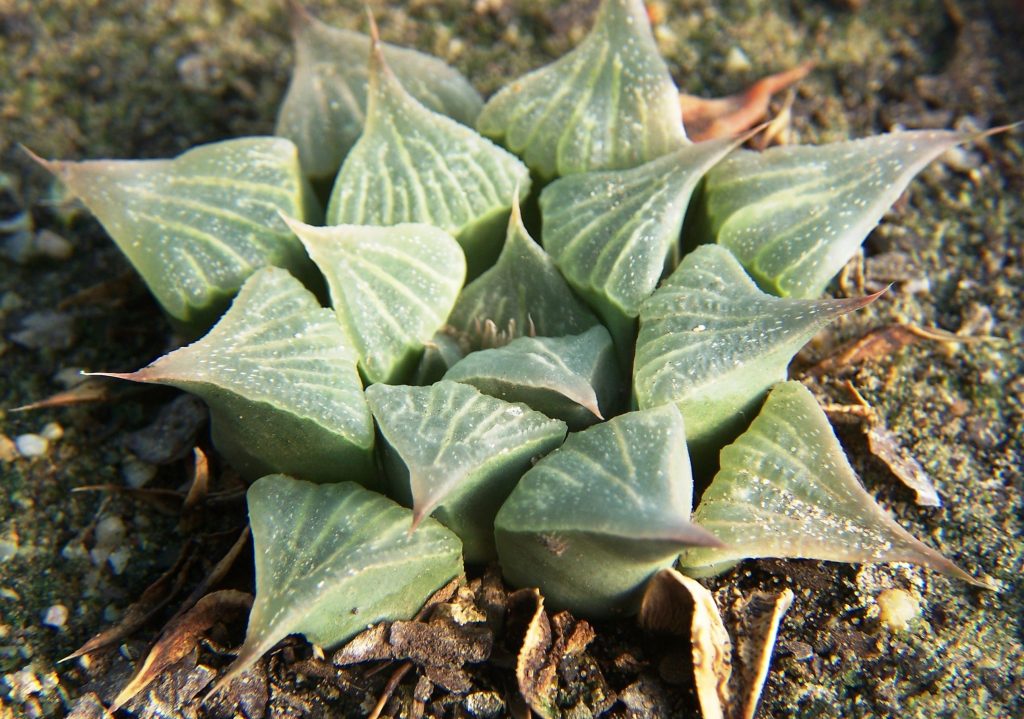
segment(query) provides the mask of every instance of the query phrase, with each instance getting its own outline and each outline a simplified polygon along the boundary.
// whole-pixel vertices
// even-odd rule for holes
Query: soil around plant
[[[18,145],[50,158],[168,157],[201,142],[269,132],[292,65],[283,7],[277,2],[0,0],[0,509],[0,717],[100,717],[180,606],[238,540],[245,520],[242,482],[217,461],[205,433],[202,410],[166,390],[88,386],[101,400],[23,412],[12,409],[69,390],[78,369],[128,371],[143,366],[177,342],[145,289],[94,219],[64,197]],[[892,287],[880,301],[837,322],[808,346],[796,366],[812,367],[842,346],[890,324],[937,328],[972,341],[909,340],[807,379],[822,402],[851,405],[850,381],[898,443],[934,481],[943,506],[925,508],[872,452],[857,417],[836,418],[837,432],[865,485],[905,528],[976,576],[993,578],[999,590],[983,591],[909,565],[844,565],[809,561],[753,560],[703,584],[712,590],[731,630],[740,624],[748,597],[790,589],[796,597],[781,627],[759,717],[1010,717],[1024,714],[1024,322],[1024,132],[999,134],[948,154],[920,176],[865,243],[864,282]],[[682,91],[709,97],[737,93],[759,78],[814,59],[816,66],[792,97],[792,142],[825,142],[906,127],[984,128],[1024,120],[1024,5],[1018,0],[832,0],[828,2],[668,0],[648,2],[659,44]],[[244,635],[244,612],[224,610],[120,716],[365,716],[401,670],[384,716],[527,716],[515,669],[531,601],[479,568],[425,622],[388,627],[386,636],[364,637],[362,661],[347,663],[291,637],[221,698],[197,705]],[[531,689],[566,717],[697,716],[686,641],[640,631],[633,622],[602,623],[548,612],[549,646],[534,658],[547,683]],[[595,1],[418,0],[407,3],[370,3],[385,40],[436,53],[462,70],[483,94],[571,49],[589,26]],[[109,649],[58,664],[97,633],[133,618],[129,608],[156,582],[152,596],[168,599]],[[203,503],[183,511],[196,445],[210,451],[212,483]],[[362,27],[362,2],[310,3],[316,15],[339,26]],[[212,589],[251,592],[248,548]],[[905,623],[893,620],[893,597],[912,608]],[[844,295],[851,285],[836,281],[829,292]]]

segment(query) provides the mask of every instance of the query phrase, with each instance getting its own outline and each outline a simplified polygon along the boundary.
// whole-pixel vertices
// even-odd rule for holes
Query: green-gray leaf
[[[284,266],[303,279],[316,276],[301,246],[279,217],[279,212],[316,222],[320,211],[301,172],[295,146],[286,139],[252,137],[198,146],[171,160],[56,162],[43,163],[94,213],[142,277],[166,312],[180,329],[193,336],[211,326],[249,275],[264,265]]]
[[[527,195],[530,182],[528,169],[515,157],[460,123],[425,108],[401,86],[378,50],[371,53],[368,108],[364,132],[344,162],[335,182],[327,212],[328,224],[390,225],[407,222],[419,222],[439,227],[456,236],[466,252],[472,276],[488,266],[500,251],[502,232],[516,187]]]
[[[667,266],[671,269],[678,260],[680,233],[692,193],[702,176],[735,145],[735,140],[727,139],[690,145],[630,170],[586,173],[558,179],[543,190],[540,200],[543,218],[543,243],[568,281],[601,315],[620,348],[631,347],[640,305],[655,289]]]
[[[598,320],[582,301],[575,296],[549,255],[531,238],[522,222],[517,202],[514,202],[504,246],[496,263],[467,286],[459,297],[448,323],[467,337],[471,348],[488,347],[494,339],[489,334],[501,333],[501,339],[506,340],[522,336],[541,336],[554,337],[580,333],[598,324]]]
[[[721,469],[703,496],[693,518],[725,543],[722,547],[686,549],[679,558],[684,571],[693,575],[717,570],[722,565],[746,558],[767,557],[797,557],[849,562],[914,562],[973,583],[977,582],[939,553],[921,543],[895,523],[858,482],[825,415],[809,391],[799,382],[791,381],[775,386],[751,427],[734,443],[721,451]]]
[[[564,445],[543,459],[523,477],[495,518],[495,534],[500,564],[507,579],[516,586],[538,586],[550,604],[590,616],[605,616],[635,610],[640,588],[653,573],[672,564],[684,544],[718,544],[715,538],[689,521],[693,486],[682,417],[673,405],[628,413],[569,436]]]
[[[465,275],[465,259],[460,246],[447,232],[428,225],[406,224],[384,227],[342,225],[320,228],[289,221],[289,225],[300,238],[315,263],[327,279],[334,309],[341,326],[358,353],[360,369],[369,382],[393,382],[405,380],[414,368],[427,341],[444,325],[460,291]]]
[[[634,392],[638,407],[647,408],[670,402],[677,404],[687,423],[688,440],[695,455],[716,450],[736,436],[753,417],[758,404],[773,384],[784,379],[787,367],[794,354],[831,319],[870,303],[878,295],[844,300],[807,300],[775,297],[761,292],[729,251],[718,245],[705,245],[690,253],[661,288],[642,305],[634,369]]]
[[[711,238],[730,249],[765,291],[780,295],[807,298],[817,297],[836,273],[853,256],[871,230],[919,171],[948,149],[973,137],[967,133],[931,130],[895,133],[819,146],[783,146],[760,153],[739,150],[708,173],[704,195],[702,241]]]
[[[548,416],[565,421],[574,432],[603,419],[618,407],[623,398],[619,397],[621,379],[611,338],[605,327],[595,326],[583,334],[565,337],[519,338],[500,348],[471,353],[448,371],[445,379],[471,384],[484,393],[511,402],[521,402]]]
[[[135,373],[109,375],[132,381],[172,385],[200,396],[210,405],[213,443],[232,465],[250,479],[272,472],[286,472],[310,481],[327,482],[351,480],[372,485],[376,480],[372,454],[375,433],[356,367],[356,357],[332,312],[326,309],[284,269],[266,268],[257,271],[244,285],[224,317],[199,341],[170,353]]]
[[[494,558],[493,517],[510,491],[535,458],[554,449],[563,441],[567,426],[521,404],[512,404],[483,394],[469,385],[443,380],[429,387],[373,385],[365,393],[386,444],[386,466],[393,496],[413,506],[415,521],[431,514],[459,535],[464,544],[466,560],[474,563]]]
[[[289,9],[296,54],[294,74],[278,114],[275,134],[291,139],[297,145],[302,166],[307,175],[319,179],[333,177],[363,129],[366,106],[370,38],[361,33],[329,26],[310,15],[296,0],[290,0]],[[383,43],[383,53],[405,88],[425,106],[471,127],[483,106],[480,96],[462,75],[439,59],[423,53]]]
[[[458,340],[444,331],[440,331],[425,343],[423,354],[413,376],[411,384],[418,385],[425,385],[432,384],[441,379],[446,372],[465,357],[465,349]]]
[[[259,479],[249,489],[247,495],[255,556],[256,592],[244,643],[236,659],[212,691],[220,690],[288,634],[301,633],[312,643],[330,649],[377,622],[411,619],[430,596],[445,583],[462,572],[460,542],[454,534],[433,520],[424,521],[415,533],[409,533],[409,511],[382,496],[351,483],[315,485],[278,474]]]
[[[653,38],[644,4],[641,0],[603,0],[591,31],[578,47],[555,62],[512,82],[487,102],[476,124],[482,134],[498,139],[524,159],[530,168],[544,179],[581,172],[632,167],[677,149],[686,143],[677,90]]]

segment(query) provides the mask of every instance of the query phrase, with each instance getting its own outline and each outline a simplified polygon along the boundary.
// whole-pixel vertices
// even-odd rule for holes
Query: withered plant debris
[[[696,142],[736,136],[758,124],[767,114],[772,96],[805,78],[815,66],[814,61],[808,61],[789,70],[767,76],[757,81],[744,91],[728,97],[708,99],[686,94],[680,94],[680,103],[684,125],[690,138]]]
[[[248,610],[252,604],[252,594],[229,589],[225,589],[208,594],[197,602],[194,607],[168,624],[131,681],[125,686],[114,700],[111,708],[115,711],[133,698],[167,669],[195,651],[197,645],[204,633],[217,623]]]
[[[130,487],[117,484],[103,484],[99,485],[88,485],[72,488],[72,493],[103,492],[128,496],[142,501],[151,506],[165,515],[176,517],[180,515],[185,495],[180,491],[163,488],[142,488]]]
[[[124,388],[115,386],[111,381],[104,378],[85,378],[83,381],[66,390],[51,395],[41,400],[13,408],[8,411],[17,412],[68,406],[93,402],[111,401],[125,397]]]
[[[734,670],[730,687],[733,698],[730,719],[753,719],[770,667],[772,654],[782,619],[792,603],[794,596],[792,591],[787,588],[778,593],[755,592],[744,599],[737,611],[739,618],[735,631],[735,653],[733,666]]]
[[[214,566],[204,579],[199,583],[188,597],[183,601],[181,606],[170,621],[172,622],[189,610],[214,586],[218,584],[227,574],[233,566],[249,542],[251,535],[250,527],[246,525],[228,551]]]

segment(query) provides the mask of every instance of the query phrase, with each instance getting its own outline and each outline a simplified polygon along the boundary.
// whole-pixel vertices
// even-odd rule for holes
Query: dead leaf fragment
[[[553,719],[557,714],[555,698],[557,686],[556,667],[545,660],[552,643],[551,625],[544,609],[544,599],[536,588],[518,590],[509,596],[509,636],[522,637],[517,650],[515,673],[520,693],[532,710],[545,719]]]
[[[737,661],[730,688],[735,701],[729,712],[730,719],[753,719],[767,677],[780,623],[793,601],[793,592],[788,588],[777,594],[756,592],[750,596],[740,610],[741,624],[737,630],[736,651]]]
[[[73,405],[91,402],[104,401],[112,398],[115,394],[113,383],[105,378],[93,377],[86,379],[67,390],[56,393],[41,400],[17,407],[10,410],[16,412]]]
[[[730,687],[732,644],[711,593],[698,582],[669,567],[656,573],[647,584],[641,604],[639,622],[646,629],[673,633],[690,638],[697,695],[704,719],[723,719],[730,704]]]
[[[710,99],[686,94],[679,95],[684,126],[690,139],[696,142],[736,136],[758,124],[767,114],[770,100],[773,95],[805,78],[816,65],[812,60],[791,69],[762,78],[741,93],[727,97]]]
[[[941,501],[935,487],[921,464],[911,455],[903,451],[896,436],[878,421],[869,426],[866,433],[870,452],[886,464],[893,474],[916,494],[915,501],[918,505],[932,507],[941,507]]]
[[[135,675],[116,697],[111,707],[114,712],[133,698],[166,669],[179,661],[193,651],[202,635],[211,627],[228,616],[250,609],[253,601],[252,595],[235,590],[221,590],[205,596],[188,612],[169,623]]]

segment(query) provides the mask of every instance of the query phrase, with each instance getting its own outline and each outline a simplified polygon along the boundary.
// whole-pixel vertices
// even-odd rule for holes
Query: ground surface
[[[751,562],[710,583],[723,604],[757,589],[792,588],[797,598],[784,623],[760,715],[767,717],[1010,717],[1024,715],[1024,472],[1024,355],[1024,257],[1024,142],[1020,133],[993,138],[927,170],[866,244],[869,280],[900,281],[884,299],[840,323],[811,350],[816,353],[894,320],[999,339],[956,346],[923,342],[855,368],[849,377],[934,479],[945,506],[926,510],[873,458],[855,426],[840,433],[864,482],[908,529],[973,573],[997,579],[1001,591],[987,593],[908,566],[854,567],[805,562]],[[8,221],[27,207],[37,230],[51,230],[68,241],[22,265],[0,257],[0,408],[12,408],[60,391],[69,368],[129,370],[140,366],[167,348],[170,332],[118,253],[92,219],[62,203],[16,142],[46,157],[164,157],[200,142],[271,131],[276,104],[287,82],[290,50],[278,2],[0,0],[0,168],[11,185],[0,208]],[[128,462],[125,434],[148,425],[170,395],[149,393],[116,402],[26,413],[0,413],[0,716],[62,716],[84,690],[105,691],[90,682],[90,664],[54,663],[111,622],[174,560],[188,536],[200,533],[208,557],[219,557],[242,523],[239,504],[204,516],[190,529],[137,497],[70,492],[83,485],[120,484],[139,474]],[[795,138],[810,143],[872,134],[895,127],[988,126],[1024,119],[1024,4],[1016,1],[838,0],[827,2],[683,0],[650,4],[663,18],[657,34],[682,89],[707,96],[736,92],[761,75],[813,58],[819,64],[794,101]],[[460,67],[484,94],[573,46],[587,25],[594,3],[414,1],[406,4],[370,2],[386,39],[432,51]],[[613,693],[642,676],[651,696],[686,692],[630,625],[599,625],[591,651]],[[278,715],[318,714],[333,706],[352,710],[381,687],[379,678],[326,690],[309,663],[304,673],[289,668],[289,658],[309,656],[301,644],[270,663],[275,696],[302,695],[304,703],[271,703]],[[427,712],[485,716],[487,696],[507,696],[511,671],[497,666],[472,674],[477,704],[437,701]],[[884,588],[904,588],[921,602],[920,615],[902,632],[880,624],[876,599]],[[102,665],[123,676],[166,612]],[[323,18],[352,27],[361,24],[361,2],[313,5]],[[20,457],[12,440],[51,424],[47,451],[34,458]],[[178,489],[187,479],[184,460],[161,466],[149,486]],[[837,401],[848,400],[836,381],[825,379],[820,390]],[[589,695],[572,715],[586,716],[602,703]],[[228,625],[223,644],[238,640],[239,625]],[[108,291],[68,299],[102,282]],[[189,576],[194,583],[207,566],[200,561]],[[408,704],[412,681],[398,693]],[[610,712],[630,715],[621,701]],[[21,335],[31,325],[48,331]]]

